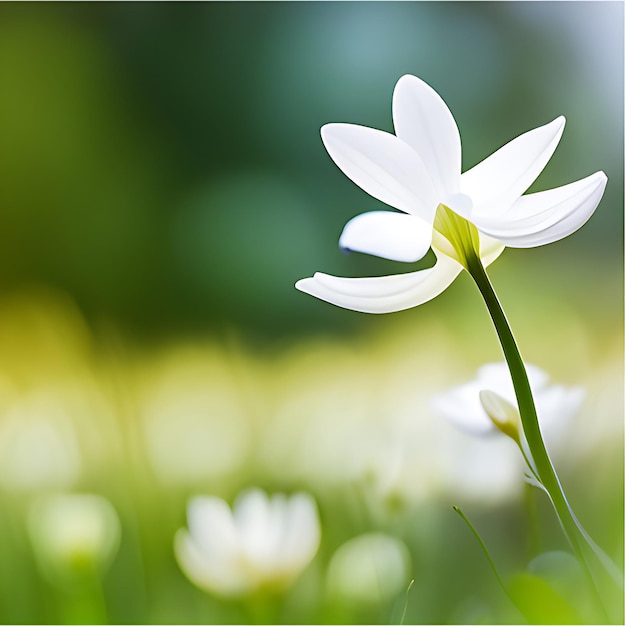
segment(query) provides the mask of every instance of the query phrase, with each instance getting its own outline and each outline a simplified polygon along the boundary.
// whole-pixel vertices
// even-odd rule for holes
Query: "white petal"
[[[435,250],[437,261],[434,267],[415,272],[398,275],[361,278],[349,278],[337,277],[317,272],[313,277],[300,280],[295,286],[300,290],[337,306],[357,311],[371,313],[385,313],[398,311],[417,306],[434,298],[446,289],[463,269],[457,262]]]
[[[487,363],[480,367],[475,379],[467,383],[435,396],[433,400],[433,409],[456,426],[472,434],[483,435],[495,432],[495,427],[485,411],[483,401],[485,397],[493,400],[490,409],[500,408],[498,415],[504,415],[506,403],[510,405],[516,411],[517,404],[510,373],[507,364],[503,362]],[[549,380],[548,375],[539,368],[531,364],[525,364],[531,388],[537,401],[543,392]],[[495,394],[498,398],[493,399],[489,394]]]
[[[525,363],[525,367],[531,389],[535,393],[542,392],[548,385],[550,379],[547,373],[539,367],[529,363]],[[505,363],[501,363],[502,367],[509,371],[508,367]]]
[[[239,549],[239,542],[233,521],[232,513],[226,502],[219,498],[211,496],[194,497],[189,503],[187,515],[189,531],[199,549],[209,559],[227,560],[232,559]]]
[[[505,248],[505,245],[498,240],[491,237],[479,231],[480,249],[480,257],[484,267],[487,267],[501,255]]]
[[[546,389],[540,394],[535,395],[537,410],[540,419],[541,430],[549,450],[553,446],[559,446],[570,424],[570,421],[580,407],[585,396],[585,390],[581,387],[567,387],[560,385],[554,385]]]
[[[509,402],[517,407],[517,403],[512,380],[508,365],[504,362],[495,362],[483,365],[478,370],[476,384],[478,388],[488,390],[498,394],[503,397]],[[525,363],[525,367],[531,389],[534,394],[542,393],[549,381],[549,375],[538,367],[532,364]]]
[[[320,525],[316,506],[312,497],[304,493],[296,493],[289,499],[286,514],[286,524],[282,544],[282,565],[284,569],[294,574],[298,573],[312,560],[318,549],[320,541]]]
[[[607,176],[602,172],[598,172],[586,178],[567,185],[550,190],[522,196],[510,209],[501,215],[477,220],[477,226],[483,231],[496,238],[510,247],[527,248],[551,243],[567,236],[582,226],[591,216],[599,204],[607,182]]]
[[[505,362],[487,364],[479,368],[476,379],[459,387],[452,389],[433,398],[433,409],[462,430],[478,435],[494,432],[495,428],[488,415],[501,423],[511,422],[518,425],[518,411],[511,376]],[[548,375],[538,367],[530,364],[525,364],[536,405],[542,433],[550,447],[561,444],[568,421],[580,405],[584,396],[584,390],[580,388],[569,388],[558,385],[550,385]],[[528,460],[536,472],[534,463],[525,438],[521,436],[520,443]]]
[[[421,157],[429,172],[434,183],[436,192],[443,199],[445,195],[459,192],[461,168],[461,143],[458,129],[452,114],[443,100],[430,86],[415,76],[405,75],[396,84],[393,97],[393,118],[396,135],[412,147]]]
[[[402,262],[413,262],[422,258],[428,251],[432,237],[433,227],[420,218],[412,215],[387,211],[375,211],[359,215],[351,219],[345,226],[340,239],[339,244],[342,249],[360,252]]]
[[[461,190],[472,198],[476,212],[491,215],[498,211],[505,211],[527,190],[547,164],[558,144],[565,125],[565,118],[561,116],[550,123],[525,133],[511,141],[461,176]]]
[[[518,438],[520,419],[517,407],[497,393],[490,390],[479,390],[479,395],[480,403],[484,411],[492,422],[501,430],[510,436],[512,432],[515,432]]]
[[[271,571],[277,544],[277,535],[280,531],[273,513],[273,504],[265,493],[258,489],[252,489],[239,494],[233,506],[233,513],[235,524],[239,534],[242,552],[249,563],[253,564],[255,568],[267,574]]]
[[[477,370],[476,386],[479,390],[486,389],[499,394],[510,402],[515,402],[514,390],[510,373],[507,365],[504,361],[484,364]]]
[[[556,418],[565,421],[569,420],[576,412],[579,408],[585,396],[585,390],[581,387],[566,387],[562,385],[552,385],[541,393],[536,399],[538,412],[550,416],[553,420]],[[548,429],[552,420],[546,420]]]
[[[269,521],[270,515],[270,502],[267,494],[263,491],[259,489],[253,488],[240,493],[237,497],[233,505],[233,512],[234,522],[241,537],[249,532],[254,532],[261,526],[266,527]]]
[[[394,135],[362,126],[347,124],[328,124],[321,128],[322,139],[329,154],[344,174],[370,195],[393,207],[408,213],[418,215],[429,222],[433,220],[437,204],[432,181],[423,161],[413,149]]]
[[[194,540],[185,529],[181,529],[175,534],[174,549],[177,560],[181,568],[192,582],[201,588],[211,592],[215,592],[225,595],[238,595],[248,590],[253,583],[240,568],[238,559],[223,560],[219,559],[209,559],[198,546]]]
[[[475,380],[434,396],[432,400],[432,406],[434,411],[460,429],[471,434],[482,436],[496,432],[496,429],[481,405],[479,395],[480,389]]]

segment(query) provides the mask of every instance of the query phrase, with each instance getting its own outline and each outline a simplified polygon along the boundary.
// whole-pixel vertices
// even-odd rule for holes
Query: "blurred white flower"
[[[497,412],[504,413],[510,406],[517,414],[517,405],[512,381],[507,365],[503,362],[484,365],[478,370],[476,379],[460,386],[435,396],[432,402],[434,410],[459,428],[472,434],[483,435],[497,431],[493,418]],[[567,387],[560,385],[550,385],[548,375],[538,367],[527,363],[526,367],[532,392],[534,397],[541,428],[548,443],[555,436],[574,414],[579,407],[584,397],[584,390],[580,387]]]
[[[104,570],[109,564],[118,549],[121,532],[119,519],[115,510],[109,501],[102,496],[91,494],[56,494],[42,497],[34,502],[29,512],[28,526],[37,561],[43,574],[49,578],[53,583],[64,582],[74,577]]]
[[[520,248],[535,247],[559,240],[580,228],[594,212],[603,194],[608,177],[602,172],[551,190],[523,195],[545,167],[557,146],[565,125],[564,117],[525,133],[511,141],[470,170],[461,174],[461,141],[456,123],[446,104],[432,88],[416,77],[405,74],[398,82],[393,93],[393,118],[396,135],[353,124],[328,124],[322,128],[322,139],[329,154],[345,175],[370,195],[401,212],[373,211],[356,216],[346,224],[339,242],[342,248],[403,262],[413,262],[423,258],[431,246],[437,259],[434,267],[400,275],[360,278],[345,278],[319,273],[299,281],[295,286],[304,292],[341,307],[369,313],[386,313],[417,306],[435,297],[447,288],[466,265],[466,249],[477,252],[485,267],[494,261],[507,246]]]
[[[259,489],[253,489],[239,494],[231,510],[224,500],[211,496],[198,496],[190,501],[187,514],[189,530],[180,529],[175,536],[175,552],[181,568],[192,582],[206,591],[228,596],[235,596],[250,593],[262,587],[283,590],[291,584],[315,556],[320,543],[320,526],[316,504],[309,494],[297,493],[289,497],[283,494],[268,495]]]
[[[381,533],[369,533],[351,539],[339,547],[332,557],[328,569],[327,585],[330,594],[341,599],[368,605],[375,604],[389,600],[409,587],[410,579],[410,554],[405,544],[397,538]]]
[[[69,488],[77,481],[81,470],[81,462],[78,441],[69,416],[58,405],[59,399],[53,394],[42,393],[25,396],[15,403],[0,423],[0,483],[5,489],[13,491],[32,491],[51,488]]]

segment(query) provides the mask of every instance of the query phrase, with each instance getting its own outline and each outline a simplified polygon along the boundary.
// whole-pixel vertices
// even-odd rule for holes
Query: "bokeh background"
[[[338,251],[337,239],[348,218],[381,205],[354,186],[329,160],[318,135],[324,122],[351,122],[391,131],[391,94],[397,78],[408,72],[423,78],[445,98],[461,130],[466,170],[511,138],[564,114],[568,123],[557,151],[531,191],[558,186],[603,169],[610,179],[602,203],[588,224],[567,239],[536,250],[507,250],[490,271],[526,359],[547,371],[555,382],[586,389],[583,407],[552,445],[554,458],[574,508],[589,532],[618,563],[623,563],[623,330],[624,16],[621,2],[214,2],[206,3],[4,3],[0,4],[0,551],[0,622],[243,623],[260,618],[246,597],[231,600],[196,588],[179,568],[173,552],[173,534],[186,524],[186,503],[193,494],[215,494],[229,501],[250,485],[277,492],[308,491],[318,502],[323,538],[317,557],[294,586],[272,601],[271,622],[299,623],[499,623],[521,619],[508,603],[475,540],[451,507],[459,504],[484,537],[504,577],[522,571],[540,551],[565,548],[544,497],[524,491],[521,463],[509,441],[475,440],[433,415],[432,395],[471,379],[480,365],[502,358],[477,290],[464,275],[440,297],[420,308],[381,317],[341,310],[294,290],[295,281],[318,270],[350,277],[403,272],[416,267]],[[42,496],[60,493],[96,493],[110,501],[120,520],[120,544],[96,583],[60,581],[43,566],[27,520]],[[408,560],[395,589],[357,575],[342,583],[332,560],[347,541],[373,531],[391,536],[405,547]],[[373,569],[387,579],[385,558]]]

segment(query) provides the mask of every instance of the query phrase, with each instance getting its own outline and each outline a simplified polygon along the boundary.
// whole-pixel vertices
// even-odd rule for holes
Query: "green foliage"
[[[531,624],[579,624],[583,623],[580,616],[575,610],[548,582],[541,578],[527,573],[520,573],[513,577],[509,584],[509,592],[516,605]]]

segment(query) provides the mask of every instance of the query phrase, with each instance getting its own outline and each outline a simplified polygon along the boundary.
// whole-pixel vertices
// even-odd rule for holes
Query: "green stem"
[[[535,490],[532,485],[526,483],[524,493],[524,497],[529,529],[529,536],[528,551],[529,555],[536,555],[539,551],[539,547],[540,543],[539,538],[539,529],[537,505],[535,498]]]
[[[508,591],[501,577],[500,576],[494,561],[486,545],[478,532],[469,520],[458,506],[453,506],[453,510],[458,514],[468,527],[478,542],[486,557],[499,585],[507,597],[511,599]]]
[[[574,515],[550,459],[541,434],[534,401],[524,363],[505,315],[481,261],[476,254],[466,254],[466,268],[478,286],[493,322],[511,375],[519,410],[524,435],[536,468],[537,477],[548,493],[564,532],[578,557],[589,573],[595,587],[604,586],[607,572],[617,586],[623,586],[621,575],[603,552],[590,539]],[[598,576],[598,564],[605,571]]]
[[[511,376],[519,409],[523,430],[540,479],[553,501],[554,506],[566,533],[574,548],[578,551],[579,542],[577,526],[572,518],[571,513],[555,471],[549,458],[540,430],[534,401],[525,367],[506,317],[480,260],[476,256],[468,259],[468,268],[482,295],[498,335]]]
[[[400,625],[404,625],[405,620],[408,607],[409,595],[409,593],[415,581],[412,579],[409,584],[406,591],[405,596],[404,604],[402,613],[401,618],[399,622]]]
[[[62,608],[63,622],[71,624],[109,624],[106,600],[100,575],[93,562],[77,571],[77,577],[75,581],[75,586],[63,595]]]

